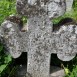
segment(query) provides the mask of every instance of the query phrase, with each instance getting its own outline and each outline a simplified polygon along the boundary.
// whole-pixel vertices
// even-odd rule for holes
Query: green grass
[[[1,75],[5,70],[9,64],[12,60],[11,56],[10,55],[6,55],[8,56],[4,57],[4,63],[0,65],[0,77]]]
[[[0,0],[0,24],[3,22],[6,17],[12,14],[16,14],[16,9],[15,5],[16,1],[14,0]]]
[[[15,2],[16,4],[16,0],[0,0],[0,26],[1,24],[5,19],[7,17],[12,14],[16,14],[16,9],[15,4],[16,6]],[[2,72],[4,72],[4,71],[8,65],[12,60],[12,59],[10,55],[6,55],[4,52],[3,44],[2,46],[0,43],[0,77],[1,77]]]
[[[7,64],[4,64],[0,66],[0,73],[2,73],[2,71],[6,68]]]

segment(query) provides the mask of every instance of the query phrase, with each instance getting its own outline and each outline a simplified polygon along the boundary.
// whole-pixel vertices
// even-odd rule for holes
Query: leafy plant
[[[16,11],[15,2],[16,4],[15,0],[0,0],[0,24],[3,22],[6,17],[12,14],[16,14]]]
[[[12,14],[14,14],[12,15],[16,14],[16,7],[15,6],[16,0],[0,0],[0,25],[5,19],[5,18]],[[12,59],[10,55],[6,55],[4,52],[4,48],[2,44],[0,44],[0,77],[1,77],[1,73],[2,73],[4,69],[5,71],[5,69],[9,63],[11,60],[12,62]]]
[[[72,72],[71,72],[67,75],[64,77],[77,77],[77,65],[73,68]]]

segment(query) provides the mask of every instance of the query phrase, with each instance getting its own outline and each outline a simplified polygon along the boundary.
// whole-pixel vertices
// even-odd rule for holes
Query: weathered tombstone
[[[28,53],[28,57],[27,72],[33,77],[49,77],[50,75],[50,58],[52,53],[53,53],[57,54],[58,58],[64,61],[68,61],[74,58],[77,52],[77,39],[76,41],[77,35],[77,29],[76,25],[74,25],[62,26],[57,32],[53,32],[52,30],[53,28],[53,24],[50,19],[53,18],[58,17],[64,14],[66,6],[65,5],[65,0],[33,0],[17,0],[17,9],[18,13],[19,13],[23,15],[28,16],[28,23],[27,21],[28,27],[28,31],[26,32],[21,32],[18,27],[18,24],[8,21],[8,20],[4,22],[3,23],[0,27],[0,35],[1,41],[7,46],[5,46],[12,56],[14,58],[16,58],[20,56],[22,52],[26,52]]]

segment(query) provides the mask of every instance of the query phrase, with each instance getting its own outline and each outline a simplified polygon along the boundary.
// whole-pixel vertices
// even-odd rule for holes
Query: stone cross
[[[72,59],[76,56],[77,50],[77,26],[75,25],[66,25],[68,26],[63,25],[58,31],[54,32],[53,31],[53,24],[50,19],[52,19],[56,17],[58,17],[64,14],[65,12],[65,8],[66,8],[65,4],[65,0],[17,0],[17,9],[18,13],[22,14],[23,15],[28,17],[28,21],[27,23],[28,27],[28,31],[25,32],[21,32],[18,27],[18,24],[12,22],[7,20],[3,22],[1,26],[0,27],[0,36],[1,42],[3,42],[7,50],[9,51],[13,58],[16,58],[20,56],[22,52],[27,52],[28,54],[27,72],[32,76],[30,77],[50,77],[50,58],[52,53],[57,54],[58,58],[64,61],[68,61]]]

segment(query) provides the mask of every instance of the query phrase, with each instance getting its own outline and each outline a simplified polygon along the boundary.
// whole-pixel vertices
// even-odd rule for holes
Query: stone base
[[[64,69],[59,68],[61,67],[51,66],[51,77],[64,77],[65,75]]]
[[[50,76],[53,77],[64,77],[65,76],[64,69],[61,68],[56,66],[51,66],[50,74],[51,72]],[[30,75],[28,76],[28,74],[26,74],[26,66],[24,65],[22,66],[21,64],[17,70],[16,75],[15,73],[16,76],[14,77],[27,77],[24,75],[26,75],[29,77],[30,77]]]

